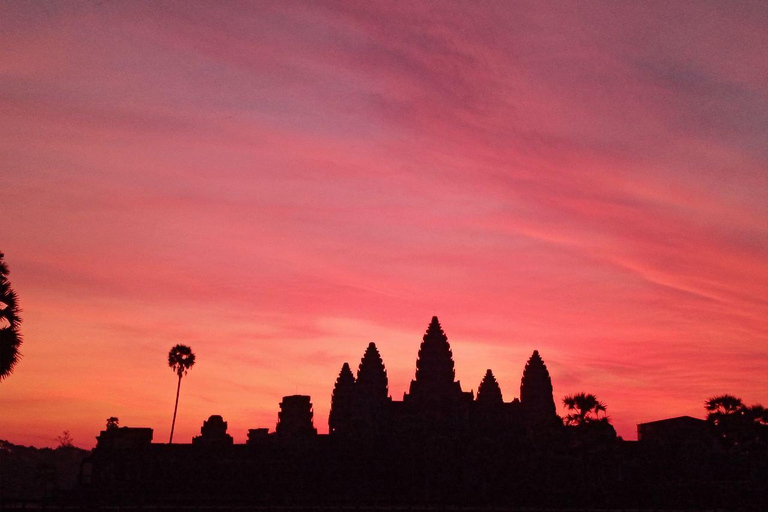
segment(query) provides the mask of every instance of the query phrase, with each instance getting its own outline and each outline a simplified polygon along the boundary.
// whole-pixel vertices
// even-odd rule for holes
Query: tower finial
[[[503,403],[502,393],[499,385],[491,369],[488,369],[478,388],[477,399],[476,399],[478,403],[491,405]]]
[[[388,396],[388,379],[386,370],[383,361],[377,348],[374,342],[370,342],[361,360],[357,374],[357,384],[358,394],[361,399],[368,401],[378,402],[386,400]]]

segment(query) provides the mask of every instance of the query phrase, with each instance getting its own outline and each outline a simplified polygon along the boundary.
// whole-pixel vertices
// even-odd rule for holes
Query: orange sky
[[[451,342],[462,387],[476,390],[486,368],[494,369],[506,401],[518,396],[523,365],[534,348],[540,351],[552,374],[556,398],[584,390],[603,399],[620,434],[633,440],[638,422],[685,414],[702,417],[705,398],[727,392],[768,406],[768,11],[763,3],[541,3],[464,2],[431,4],[138,2],[60,3],[7,1],[0,4],[0,242],[24,311],[24,357],[13,376],[0,384],[0,439],[48,447],[67,428],[78,446],[89,447],[109,416],[119,416],[122,425],[154,427],[157,442],[169,435],[176,381],[165,360],[174,343],[192,345],[199,361],[183,382],[175,439],[187,443],[210,414],[222,414],[237,442],[243,442],[248,428],[274,427],[280,398],[295,393],[312,395],[317,429],[325,433],[332,386],[343,361],[356,367],[369,340],[377,343],[389,373],[391,395],[399,400],[413,377],[418,346],[431,316],[437,313]]]

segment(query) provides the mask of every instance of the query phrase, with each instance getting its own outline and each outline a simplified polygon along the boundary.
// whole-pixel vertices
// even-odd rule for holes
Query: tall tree
[[[182,376],[186,375],[188,371],[195,363],[195,356],[190,347],[182,344],[178,344],[169,350],[168,360],[168,364],[178,376],[178,380],[173,418],[169,441],[169,444],[172,443],[178,406],[180,387]]]
[[[8,377],[13,371],[21,356],[19,348],[22,343],[22,337],[20,331],[21,320],[17,294],[12,288],[8,279],[9,269],[3,258],[4,254],[0,251],[0,382]]]

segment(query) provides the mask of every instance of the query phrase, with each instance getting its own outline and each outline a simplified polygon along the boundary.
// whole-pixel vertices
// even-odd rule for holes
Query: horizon
[[[584,392],[598,395],[620,437],[636,440],[636,424],[684,415],[704,418],[704,400],[727,392],[749,403],[768,404],[768,53],[768,8],[760,2],[651,4],[421,3],[417,5],[343,2],[211,5],[203,2],[64,4],[10,1],[0,5],[0,191],[0,246],[23,311],[21,361],[0,387],[0,438],[20,445],[55,446],[62,431],[69,430],[76,446],[92,448],[108,417],[117,416],[122,426],[151,427],[160,443],[170,432],[176,379],[167,364],[167,350],[179,343],[192,346],[198,361],[182,380],[175,440],[189,442],[209,415],[223,415],[237,444],[252,427],[274,428],[283,395],[311,395],[317,431],[326,434],[331,391],[344,361],[355,371],[368,342],[375,341],[388,371],[390,395],[398,401],[414,376],[416,352],[430,318],[437,314],[449,339],[462,389],[475,392],[487,368],[493,370],[506,402],[518,396],[524,364],[537,349],[550,371],[560,416],[563,396]]]

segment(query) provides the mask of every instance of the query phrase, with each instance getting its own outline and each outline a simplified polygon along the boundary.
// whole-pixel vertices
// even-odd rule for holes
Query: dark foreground
[[[499,507],[466,507],[445,505],[425,506],[355,506],[351,505],[325,506],[293,506],[241,505],[237,506],[229,505],[165,505],[121,506],[113,505],[107,506],[59,505],[36,502],[16,502],[4,505],[0,503],[0,511],[11,510],[36,510],[84,512],[89,511],[161,512],[177,510],[191,511],[198,510],[203,511],[274,512],[383,512],[391,511],[406,512],[559,512],[575,512],[598,511],[610,512],[652,510],[658,512],[669,512],[685,510],[695,510],[703,512],[715,512],[721,510],[763,510],[758,508],[720,509],[716,508],[698,509],[677,508],[673,509],[636,509],[618,508],[614,509],[592,508],[541,508]]]

